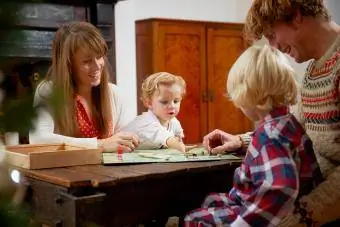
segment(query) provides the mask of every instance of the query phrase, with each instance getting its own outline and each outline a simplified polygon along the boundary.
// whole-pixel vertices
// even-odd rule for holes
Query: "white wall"
[[[142,19],[155,17],[162,18],[187,19],[188,20],[201,20],[210,21],[227,22],[225,21],[234,22],[242,22],[244,19],[247,11],[242,10],[242,13],[238,13],[238,9],[248,9],[252,0],[135,0],[135,10],[136,8],[135,15],[136,15],[135,19]]]
[[[115,10],[116,30],[116,45],[117,83],[123,92],[124,104],[128,106],[129,110],[129,117],[132,118],[136,115],[137,111],[136,76],[136,62],[135,39],[135,20],[157,17],[158,18],[166,18],[225,22],[243,22],[253,0],[125,0],[117,3]],[[335,10],[340,8],[340,0],[325,0],[326,6],[329,8],[334,20],[340,23],[340,14]],[[292,61],[292,64],[296,71],[299,79],[303,76],[307,63],[302,64],[298,64]]]
[[[340,24],[340,11],[339,13],[340,7],[340,1],[338,0],[325,0],[325,4],[326,6],[329,10],[332,16],[332,18],[336,23]]]
[[[126,0],[128,1],[118,2],[115,9],[116,34],[116,80],[119,87],[122,93],[123,101],[124,105],[126,105],[128,109],[127,113],[129,118],[133,119],[137,112],[137,101],[136,97],[137,93],[136,84],[137,83],[136,76],[136,66],[135,35],[135,24],[134,1]]]

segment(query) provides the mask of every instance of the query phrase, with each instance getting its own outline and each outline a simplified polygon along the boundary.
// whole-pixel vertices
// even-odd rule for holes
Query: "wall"
[[[117,84],[121,89],[123,94],[124,104],[128,106],[129,110],[128,112],[131,119],[136,115],[137,111],[136,76],[136,71],[135,32],[135,20],[157,17],[158,18],[167,18],[224,22],[238,22],[242,23],[251,4],[252,0],[127,0],[118,2],[115,9],[116,31]],[[340,8],[340,0],[325,0],[326,6],[329,8],[334,20],[340,23],[340,14],[334,10]],[[302,64],[298,64],[292,61],[292,64],[295,69],[300,80],[304,73],[307,63]],[[265,40],[260,43],[265,43]]]
[[[240,14],[238,9],[242,9],[250,7],[251,0],[181,0],[135,0],[135,8],[139,10],[134,11],[136,16],[135,18],[136,20],[155,17],[163,17],[167,18],[201,20],[215,21],[226,22],[226,21],[233,22],[241,22],[245,19],[246,11],[242,10]]]
[[[116,81],[122,93],[123,102],[128,108],[127,114],[129,114],[128,118],[133,119],[137,112],[137,101],[136,97],[137,93],[136,84],[136,66],[135,35],[135,22],[134,5],[134,1],[130,0],[118,2],[115,9],[116,35]],[[143,0],[136,0],[141,1]]]
[[[340,15],[339,11],[340,7],[340,1],[338,0],[325,0],[325,4],[326,6],[329,10],[332,16],[332,18],[336,23],[340,24]]]

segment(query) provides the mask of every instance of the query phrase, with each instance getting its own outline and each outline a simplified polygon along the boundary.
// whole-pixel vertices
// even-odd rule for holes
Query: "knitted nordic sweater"
[[[334,169],[334,168],[340,164],[340,88],[339,84],[340,80],[340,36],[339,36],[323,57],[311,63],[307,69],[301,90],[302,108],[302,121],[305,125],[306,132],[312,140],[321,170],[326,178]]]
[[[301,90],[300,115],[299,113],[300,120],[305,126],[306,131],[312,140],[317,159],[321,170],[326,180],[319,185],[309,194],[301,198],[299,202],[300,206],[307,211],[307,217],[317,226],[340,218],[340,83],[340,35],[323,57],[310,63],[307,69]],[[299,213],[286,217],[280,225],[285,227],[294,226],[307,226],[301,223],[301,217]]]

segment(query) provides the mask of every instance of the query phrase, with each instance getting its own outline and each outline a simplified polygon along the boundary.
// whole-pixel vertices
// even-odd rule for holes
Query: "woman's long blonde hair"
[[[55,131],[63,135],[75,137],[80,136],[77,124],[75,112],[75,81],[72,74],[72,60],[75,53],[79,48],[84,48],[94,52],[97,56],[104,56],[105,64],[102,72],[100,85],[92,88],[92,104],[91,111],[98,130],[102,138],[106,138],[109,133],[109,122],[112,123],[112,112],[110,98],[109,83],[109,77],[108,62],[106,56],[108,49],[107,44],[97,28],[91,24],[86,22],[71,22],[61,26],[56,33],[55,39],[53,43],[52,52],[52,64],[47,75],[47,80],[52,81],[53,89],[57,91],[57,94],[61,94],[62,107],[52,108],[55,127]]]

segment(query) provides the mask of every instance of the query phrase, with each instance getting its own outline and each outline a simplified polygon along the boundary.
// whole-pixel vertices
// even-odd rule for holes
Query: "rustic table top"
[[[157,163],[147,164],[125,165],[103,166],[105,165],[95,165],[75,166],[71,167],[34,170],[21,169],[21,171],[25,176],[61,186],[70,188],[79,187],[103,187],[110,186],[129,181],[139,181],[148,178],[166,177],[182,174],[187,172],[194,173],[212,171],[223,168],[229,167],[241,162],[240,160],[225,160],[221,161],[199,162],[175,163]]]

